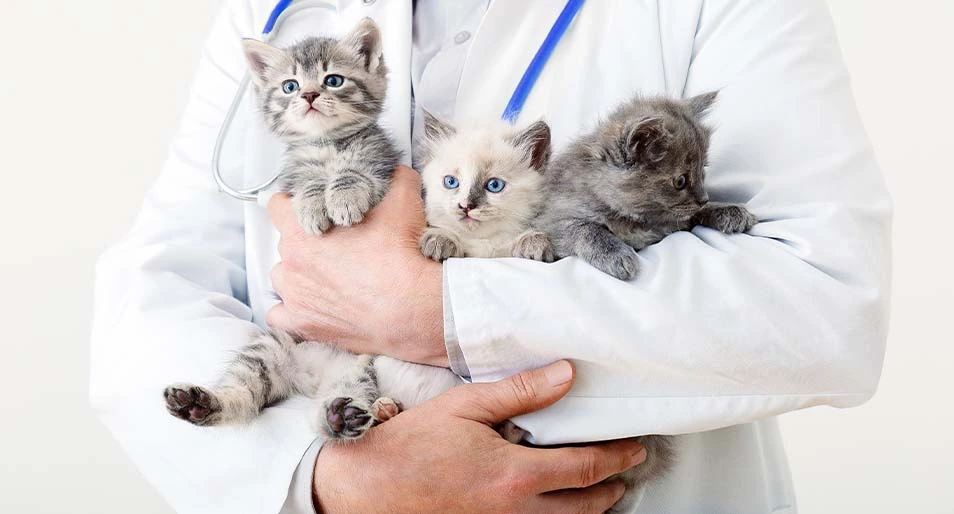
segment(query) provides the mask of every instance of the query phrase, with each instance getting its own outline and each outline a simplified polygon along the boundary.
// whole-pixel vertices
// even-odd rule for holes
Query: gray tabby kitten
[[[401,157],[395,145],[378,123],[385,99],[388,71],[384,61],[380,30],[370,18],[364,18],[350,33],[340,40],[328,38],[308,38],[284,51],[251,39],[244,40],[245,52],[266,121],[270,129],[286,143],[285,162],[279,180],[279,189],[291,193],[300,224],[309,233],[323,232],[333,225],[348,226],[361,221],[365,213],[380,201],[388,190],[393,172]]]
[[[384,62],[380,31],[373,21],[365,18],[343,39],[309,38],[284,51],[254,40],[244,40],[245,52],[267,126],[286,143],[285,164],[279,180],[280,190],[291,193],[300,224],[309,233],[322,232],[333,225],[346,226],[357,223],[385,194],[400,156],[394,144],[378,124],[387,89],[387,69]],[[189,384],[171,385],[164,392],[168,412],[195,425],[243,424],[257,416],[262,409],[297,393],[319,399],[322,412],[318,417],[318,429],[330,438],[351,439],[359,437],[374,423],[398,414],[398,402],[378,394],[376,358],[366,355],[355,355],[324,344],[302,344],[289,334],[271,332],[259,336],[236,355],[215,387],[207,388]],[[409,404],[417,403],[416,395],[429,386],[423,385],[404,396]],[[378,364],[386,368],[400,370],[403,364],[391,361]],[[434,384],[448,384],[448,377],[431,377]]]
[[[713,92],[682,101],[663,99],[635,99],[622,105],[593,131],[575,140],[553,163],[547,177],[547,207],[537,224],[551,236],[557,257],[579,256],[595,267],[622,280],[634,279],[638,271],[636,251],[659,241],[671,233],[702,225],[728,233],[746,232],[758,220],[742,205],[709,203],[704,183],[711,130],[702,124],[702,119],[715,101],[717,93]]]

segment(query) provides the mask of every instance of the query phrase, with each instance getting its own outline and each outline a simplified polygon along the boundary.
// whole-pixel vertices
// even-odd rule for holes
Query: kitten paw
[[[449,258],[456,257],[462,257],[463,253],[461,245],[454,239],[446,235],[441,229],[430,228],[425,231],[419,243],[422,254],[436,261],[441,262]]]
[[[200,426],[215,425],[220,419],[221,406],[214,394],[204,388],[188,384],[176,384],[165,388],[164,395],[167,409],[169,413],[176,417]]]
[[[752,228],[759,220],[743,206],[739,205],[721,205],[706,208],[699,214],[697,224],[712,228],[728,234],[745,232]]]
[[[513,256],[519,258],[530,259],[545,262],[553,262],[554,258],[553,250],[548,237],[544,232],[531,232],[523,233],[514,245]]]
[[[604,272],[621,280],[630,280],[636,277],[639,267],[638,258],[636,252],[630,246],[624,249],[610,252],[592,257],[587,260],[591,265]]]
[[[371,416],[378,422],[383,422],[392,418],[401,412],[401,407],[397,402],[390,398],[383,397],[378,399],[371,405],[370,412]]]
[[[335,439],[353,440],[362,437],[373,424],[374,419],[369,411],[370,406],[362,405],[351,398],[343,398],[339,397],[330,401],[325,408],[325,421],[322,425],[323,431],[328,438]]]
[[[359,223],[372,206],[372,192],[367,184],[358,181],[359,179],[349,175],[340,177],[330,184],[326,192],[326,204],[327,214],[333,224],[339,226],[349,226]]]
[[[322,233],[329,229],[331,225],[325,205],[324,199],[318,196],[309,196],[307,197],[295,196],[292,201],[299,223],[305,232],[312,235]]]

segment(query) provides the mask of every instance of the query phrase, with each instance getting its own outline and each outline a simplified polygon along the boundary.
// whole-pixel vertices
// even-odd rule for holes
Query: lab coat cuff
[[[450,291],[448,274],[449,267],[446,262],[443,271],[443,305],[444,337],[445,347],[447,352],[450,369],[457,375],[466,380],[470,380],[470,372],[463,354],[458,337]]]
[[[322,438],[318,438],[311,445],[305,453],[293,475],[286,500],[279,514],[321,514],[316,509],[313,499],[313,478],[316,461],[324,442]]]

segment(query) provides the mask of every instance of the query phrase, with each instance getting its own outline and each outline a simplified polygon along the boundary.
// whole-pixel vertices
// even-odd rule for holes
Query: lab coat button
[[[456,34],[456,35],[454,39],[455,43],[460,44],[462,44],[471,38],[471,33],[467,31],[463,31]]]

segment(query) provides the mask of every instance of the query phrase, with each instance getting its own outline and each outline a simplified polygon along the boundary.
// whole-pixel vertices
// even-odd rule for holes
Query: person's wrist
[[[351,484],[351,479],[341,481],[340,477],[349,476],[344,469],[340,445],[325,445],[316,458],[312,484],[312,498],[315,511],[319,514],[347,514],[353,512],[359,512],[349,502],[348,492],[343,488]]]
[[[443,298],[443,274],[442,265],[429,259],[423,258],[416,263],[414,272],[410,274],[412,284],[404,290],[408,293],[401,301],[401,305],[392,312],[392,319],[388,320],[389,326],[395,328],[390,333],[395,339],[392,343],[398,347],[408,348],[407,360],[439,367],[449,367],[449,361],[444,341]]]

